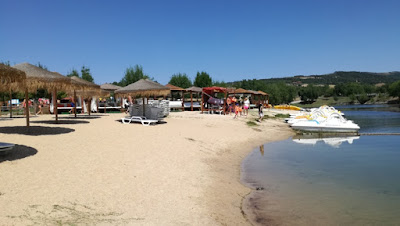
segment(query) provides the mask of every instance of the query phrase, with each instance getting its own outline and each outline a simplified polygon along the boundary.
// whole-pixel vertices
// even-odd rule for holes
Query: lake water
[[[310,135],[301,137],[296,137],[286,140],[267,144],[255,150],[242,162],[242,181],[252,187],[256,189],[244,203],[252,208],[245,212],[252,218],[254,223],[273,225],[400,225],[400,136],[392,135],[373,135],[354,137],[335,137],[323,138]],[[371,105],[369,106],[338,106],[337,108],[343,111],[348,119],[355,121],[361,128],[360,133],[400,133],[400,112],[398,107],[392,107],[385,105]]]

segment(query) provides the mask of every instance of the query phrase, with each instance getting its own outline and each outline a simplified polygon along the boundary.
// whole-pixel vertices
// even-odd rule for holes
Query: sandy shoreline
[[[270,141],[285,139],[293,132],[279,120],[268,120],[254,127],[250,127],[245,123],[256,116],[235,120],[228,116],[200,114],[196,112],[173,113],[164,120],[168,123],[155,126],[145,127],[139,124],[124,125],[117,121],[125,114],[96,115],[91,118],[86,116],[75,119],[66,119],[70,115],[61,115],[62,124],[49,123],[53,118],[49,114],[32,118],[31,128],[27,131],[24,118],[0,121],[0,141],[18,144],[16,155],[0,158],[0,222],[9,225],[39,224],[44,225],[62,224],[131,225],[177,225],[187,224],[191,225],[218,224],[241,225],[250,223],[242,214],[241,203],[243,199],[251,190],[240,183],[240,163],[253,148]]]

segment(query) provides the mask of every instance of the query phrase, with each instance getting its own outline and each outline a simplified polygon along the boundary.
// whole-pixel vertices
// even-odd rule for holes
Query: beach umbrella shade
[[[202,88],[193,86],[188,88],[187,87],[186,92],[190,92],[191,102],[191,111],[193,111],[193,92],[197,93],[201,93],[202,92]]]
[[[25,79],[26,81],[26,76],[25,72],[22,71],[3,64],[0,64],[0,92],[9,92],[10,96],[10,118],[12,118],[12,90],[21,91],[25,91],[26,86]],[[27,126],[29,126],[29,120],[27,117]],[[1,110],[0,108],[0,112],[1,114]]]
[[[53,91],[54,105],[54,112],[56,117],[56,121],[58,121],[58,116],[56,100],[56,94],[58,90],[64,90],[66,91],[70,89],[71,85],[71,79],[60,74],[55,72],[51,72],[47,70],[41,68],[28,63],[22,63],[12,66],[12,67],[20,70],[26,72],[26,89],[31,92],[35,92],[39,89],[46,89],[49,91]]]
[[[101,85],[100,86],[101,89],[106,91],[113,92],[123,87],[112,84],[106,83]]]
[[[73,91],[74,101],[74,112],[76,118],[76,97],[77,95],[81,96],[85,98],[91,98],[92,96],[99,95],[101,92],[100,86],[91,82],[85,80],[76,76],[72,76],[71,78],[70,76],[71,82],[71,86],[69,91],[68,91],[71,95],[71,90]],[[90,115],[90,109],[88,112],[89,112]]]
[[[170,88],[169,88],[151,80],[147,79],[142,79],[125,87],[119,89],[115,91],[115,94],[124,96],[125,95],[133,96],[134,97],[141,96],[143,99],[143,110],[144,108],[144,97],[155,96],[167,96],[170,92]]]

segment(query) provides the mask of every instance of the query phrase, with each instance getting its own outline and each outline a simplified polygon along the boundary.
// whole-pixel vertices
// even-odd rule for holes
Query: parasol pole
[[[28,97],[29,99],[28,94],[28,88],[25,88],[25,105],[26,121],[26,126],[29,127],[29,104]]]
[[[10,93],[9,91],[10,99],[10,118],[12,118],[12,91],[10,87]]]
[[[56,123],[58,123],[58,116],[57,101],[57,88],[54,88],[53,99],[54,97],[53,106],[54,112],[56,120]]]
[[[74,117],[76,118],[77,117],[77,113],[75,112],[77,112],[76,107],[76,97],[77,99],[76,95],[76,91],[74,88]]]
[[[143,111],[143,116],[145,116],[145,106],[144,97],[142,97]]]
[[[190,91],[191,101],[191,111],[193,111],[193,93],[194,92]]]

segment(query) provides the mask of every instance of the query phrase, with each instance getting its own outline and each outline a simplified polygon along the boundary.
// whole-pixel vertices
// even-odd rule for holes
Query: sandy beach
[[[25,118],[0,119],[0,142],[17,143],[14,154],[0,157],[0,221],[2,225],[179,225],[243,225],[250,224],[248,217],[243,213],[242,204],[244,198],[252,190],[240,183],[240,163],[250,151],[262,144],[287,138],[293,134],[292,130],[279,119],[269,119],[250,127],[245,122],[256,119],[256,111],[252,111],[251,115],[234,120],[232,116],[210,115],[197,112],[184,112],[172,113],[165,119],[165,123],[147,127],[140,124],[123,124],[118,120],[126,115],[122,113],[112,114],[78,115],[77,120],[70,115],[60,115],[60,123],[55,125],[53,115],[43,115],[31,118],[31,126],[28,130],[25,126]]]

